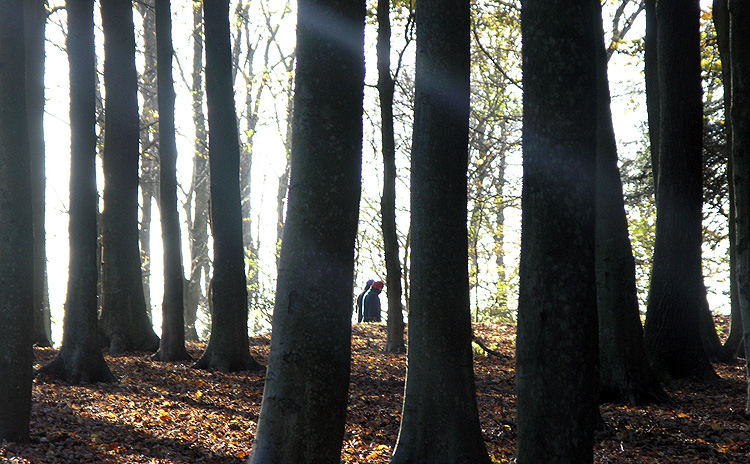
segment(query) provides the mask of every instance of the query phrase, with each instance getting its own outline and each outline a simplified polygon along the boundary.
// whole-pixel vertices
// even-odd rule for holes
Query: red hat
[[[371,288],[374,289],[382,290],[384,287],[385,283],[381,281],[377,281],[372,284]]]

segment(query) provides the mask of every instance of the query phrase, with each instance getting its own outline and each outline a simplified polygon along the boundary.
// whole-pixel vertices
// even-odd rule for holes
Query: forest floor
[[[0,462],[27,463],[244,463],[250,450],[261,405],[264,377],[262,372],[226,374],[191,369],[189,363],[168,364],[151,361],[147,353],[106,358],[118,379],[117,383],[74,386],[35,380],[30,444],[0,443]],[[750,423],[743,418],[746,385],[743,365],[715,365],[721,380],[709,384],[681,381],[667,389],[673,400],[670,404],[635,407],[608,404],[600,406],[605,426],[596,434],[595,457],[596,463],[746,463],[750,452]],[[353,328],[353,353],[348,420],[341,462],[387,464],[398,434],[403,392],[406,356],[384,354],[385,327],[381,325],[360,325]],[[514,357],[515,325],[475,324],[475,335],[501,356],[489,355],[475,344],[475,371],[481,424],[489,453],[497,463],[514,462],[516,430]],[[257,360],[265,363],[269,348],[269,337],[254,337],[250,347]],[[56,355],[56,350],[35,348],[36,368],[47,363]],[[189,344],[192,356],[199,357],[204,345]],[[719,330],[726,332],[726,318],[718,318]]]

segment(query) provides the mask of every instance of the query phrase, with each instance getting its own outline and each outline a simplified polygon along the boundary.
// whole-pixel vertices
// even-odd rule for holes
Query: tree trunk
[[[202,79],[203,63],[202,7],[199,1],[193,4],[193,64],[192,77],[193,119],[195,130],[195,152],[193,158],[193,169],[191,186],[192,202],[188,201],[186,208],[189,227],[188,235],[190,244],[191,265],[185,300],[186,340],[197,341],[198,337],[196,326],[198,307],[202,299],[202,277],[207,280],[209,275],[208,240],[208,209],[209,189],[208,142],[203,109],[204,95]]]
[[[104,76],[106,93],[105,140],[103,163],[105,182],[103,197],[104,207],[102,214],[103,269],[101,328],[111,354],[115,355],[130,351],[155,351],[159,345],[159,340],[148,317],[143,289],[138,230],[138,187],[139,121],[137,99],[137,77],[135,63],[135,46],[132,3],[128,0],[103,0],[101,6],[102,24],[105,40],[105,57]]]
[[[0,2],[0,104],[0,277],[0,372],[0,441],[28,441],[32,396],[32,334],[34,323],[33,291],[34,265],[31,168],[24,72],[25,60],[24,13],[17,8],[24,7],[17,2]]]
[[[140,147],[141,151],[139,184],[141,195],[141,215],[139,235],[142,276],[147,313],[152,320],[152,305],[150,289],[151,275],[151,248],[152,200],[159,202],[159,176],[160,166],[159,153],[157,149],[159,140],[158,131],[155,126],[159,118],[157,96],[157,52],[154,7],[154,0],[145,0],[135,3],[143,19],[143,43],[144,71],[139,82],[143,102],[143,106],[140,117]]]
[[[599,321],[599,340],[601,395],[602,401],[619,402],[631,405],[665,401],[667,396],[649,366],[646,356],[636,287],[635,264],[630,241],[621,180],[618,165],[617,149],[610,105],[611,100],[607,75],[607,56],[603,41],[604,31],[600,12],[597,17],[600,38],[597,53],[597,120],[596,243],[597,301]]]
[[[45,54],[44,50],[46,15],[45,2],[41,0],[24,0],[24,9],[26,44],[26,86],[27,116],[30,141],[32,188],[32,206],[34,226],[34,283],[33,287],[34,309],[34,318],[33,341],[38,346],[51,346],[51,318],[47,285],[47,265],[45,239],[45,189],[46,177],[45,172],[44,115],[45,96],[44,85]]]
[[[699,2],[694,0],[686,4],[683,0],[661,0],[656,4],[660,111],[658,176],[656,199],[657,214],[656,232],[648,307],[644,331],[647,354],[657,375],[667,375],[673,378],[693,377],[703,379],[716,378],[701,339],[700,321],[702,308],[705,304],[705,288],[703,284],[701,253],[702,233],[702,101],[700,58]]]
[[[183,288],[184,278],[182,262],[180,222],[177,207],[176,159],[177,155],[174,114],[175,110],[175,95],[172,74],[172,58],[173,54],[170,0],[155,0],[155,16],[157,57],[159,133],[159,158],[161,162],[160,177],[160,208],[163,248],[164,276],[164,290],[162,306],[162,333],[159,350],[153,358],[163,361],[177,361],[191,358],[185,347]]]
[[[394,83],[390,70],[390,4],[390,0],[379,0],[377,9],[378,27],[377,50],[378,81],[382,126],[382,148],[384,163],[384,184],[381,204],[382,230],[384,241],[386,272],[387,304],[387,337],[385,351],[389,353],[405,353],[403,312],[402,304],[401,273],[395,211],[395,186],[396,178],[394,130],[393,125],[393,105]]]
[[[247,294],[244,265],[239,176],[239,159],[240,153],[237,122],[234,104],[234,92],[231,79],[231,56],[229,26],[229,0],[222,0],[203,3],[206,47],[206,85],[209,120],[209,150],[211,205],[211,219],[214,255],[214,274],[211,285],[212,327],[209,343],[201,358],[193,367],[228,372],[263,368],[250,356],[247,323],[248,319]]]
[[[731,94],[731,68],[728,0],[714,0],[712,10],[722,68],[722,76],[724,96],[725,126],[725,152],[727,159],[727,175],[730,180],[728,185],[729,203],[729,210],[728,227],[729,231],[730,293],[730,333],[724,344],[723,349],[726,356],[735,357],[738,353],[743,339],[743,327],[739,302],[738,285],[736,273],[737,269],[736,214],[736,204],[733,178],[734,164],[732,157],[732,124],[730,112]]]
[[[70,74],[70,109],[71,143],[69,248],[69,275],[65,308],[62,345],[55,360],[40,369],[39,374],[55,377],[69,383],[113,382],[114,378],[100,350],[97,337],[97,312],[98,246],[97,207],[99,199],[96,183],[96,71],[94,37],[93,0],[67,0],[66,5],[68,20],[67,46]]]
[[[411,303],[409,322],[408,366],[402,419],[398,440],[391,462],[395,464],[419,462],[440,463],[490,463],[482,436],[475,394],[469,296],[467,213],[467,173],[469,135],[470,21],[469,1],[443,1],[429,3],[417,2],[417,51],[411,183],[412,226]]]
[[[363,49],[365,1],[300,0],[298,7],[296,86],[294,100],[290,185],[286,220],[284,228],[273,321],[273,330],[263,402],[252,452],[249,460],[250,464],[339,463],[345,428],[351,355],[351,307],[354,269],[353,260],[361,185],[361,160],[364,57]]]
[[[596,58],[602,38],[597,28],[599,9],[596,2],[529,1],[522,10],[523,62],[523,160],[522,225],[516,372],[517,378],[518,439],[517,454],[519,464],[593,462],[594,429],[597,419],[598,385],[598,335],[595,264],[595,187],[597,140]]]
[[[750,47],[746,39],[750,30],[748,26],[750,19],[750,6],[745,2],[729,0],[729,27],[731,66],[731,100],[730,113],[732,128],[732,158],[734,162],[734,174],[733,179],[735,191],[736,209],[737,276],[742,320],[744,328],[743,337],[744,341],[746,369],[748,373],[748,391],[745,416],[750,418],[750,243],[747,239],[750,235],[750,140],[748,132],[750,124],[750,90],[747,83],[750,76]]]
[[[646,21],[644,41],[644,70],[647,108],[648,128],[653,175],[654,189],[655,194],[658,194],[659,162],[660,134],[660,91],[658,70],[657,39],[658,25],[656,19],[656,0],[644,0]]]

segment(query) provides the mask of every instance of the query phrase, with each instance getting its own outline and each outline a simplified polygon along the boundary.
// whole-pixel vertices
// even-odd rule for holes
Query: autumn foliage
[[[30,444],[4,443],[0,448],[0,462],[27,463],[244,463],[251,448],[262,397],[264,373],[252,372],[228,374],[191,369],[189,363],[163,363],[151,361],[147,352],[139,355],[106,358],[119,381],[113,384],[72,386],[41,379],[35,380]],[[744,397],[744,368],[740,364],[715,366],[723,379],[710,385],[681,381],[667,389],[674,401],[670,404],[645,406],[602,405],[603,427],[597,433],[595,453],[596,463],[745,463],[750,452],[750,424],[742,417]],[[342,462],[387,464],[397,437],[403,394],[406,356],[384,354],[386,330],[383,324],[365,324],[353,328],[353,354],[347,432],[343,445]],[[474,326],[475,335],[500,356],[490,355],[475,344],[475,370],[481,424],[488,449],[495,462],[513,462],[516,431],[515,422],[514,325],[480,324]],[[268,354],[269,337],[251,338],[251,349],[255,358],[264,361]],[[36,368],[48,362],[56,355],[54,349],[36,348]],[[188,350],[197,358],[204,346],[191,343]]]

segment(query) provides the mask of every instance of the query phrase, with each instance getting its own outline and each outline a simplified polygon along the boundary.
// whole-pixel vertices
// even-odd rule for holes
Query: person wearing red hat
[[[380,281],[374,281],[369,290],[363,298],[363,322],[381,322],[381,306],[379,296],[384,287],[384,282]]]

